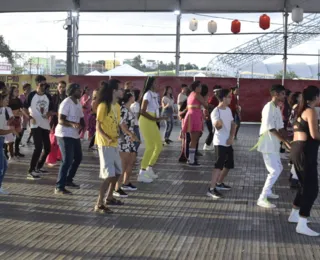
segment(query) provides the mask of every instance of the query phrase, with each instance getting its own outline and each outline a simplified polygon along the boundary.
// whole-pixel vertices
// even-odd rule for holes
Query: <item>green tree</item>
[[[141,55],[139,55],[135,57],[134,58],[132,62],[132,66],[135,68],[140,70],[142,66],[142,59]]]
[[[299,78],[297,74],[293,71],[287,71],[286,76],[285,78],[288,79],[294,79]],[[283,75],[283,70],[279,71],[278,73],[274,74],[274,78],[277,79],[282,79]]]
[[[9,46],[5,43],[4,37],[1,34],[0,37],[0,56],[3,58],[7,58],[9,63],[13,65],[14,65],[14,60],[13,53]]]

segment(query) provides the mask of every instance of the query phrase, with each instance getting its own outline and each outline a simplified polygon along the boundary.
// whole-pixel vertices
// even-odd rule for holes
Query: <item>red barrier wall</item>
[[[281,84],[281,80],[255,79],[240,79],[240,95],[239,102],[242,109],[242,119],[246,122],[260,122],[261,118],[261,111],[265,103],[270,99],[269,90],[273,84]],[[160,87],[159,93],[162,94],[165,86],[169,85],[173,87],[174,91],[174,97],[177,98],[177,96],[180,91],[181,84],[191,84],[194,79],[189,77],[159,77],[157,81]],[[92,89],[99,87],[99,82],[103,80],[109,80],[109,76],[69,76],[69,82],[76,82],[83,86],[87,85]],[[203,84],[207,84],[211,90],[216,85],[220,85],[224,88],[230,88],[236,85],[236,79],[232,78],[198,78],[195,80],[200,80]],[[312,85],[320,86],[319,81],[301,80],[286,80],[285,87],[293,91],[302,91],[305,86]],[[120,82],[132,81],[135,88],[142,89],[146,77],[111,77],[122,81]]]

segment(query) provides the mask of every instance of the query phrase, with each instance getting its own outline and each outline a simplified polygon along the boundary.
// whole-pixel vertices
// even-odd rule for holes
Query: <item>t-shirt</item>
[[[222,120],[223,124],[223,127],[219,130],[215,129],[214,139],[213,140],[213,144],[216,146],[230,146],[226,144],[226,143],[230,136],[231,127],[234,120],[230,107],[226,107],[226,109],[222,109],[217,107],[212,111],[211,116],[211,118],[213,126],[218,120]]]
[[[9,130],[10,128],[10,126],[8,124],[8,120],[13,117],[12,110],[10,108],[6,107],[1,107],[0,110],[0,129],[3,130]],[[4,136],[6,135],[1,135]]]
[[[148,102],[147,110],[146,111],[151,113],[155,113],[157,118],[158,116],[159,118],[159,105],[158,94],[149,90],[149,91],[144,94],[143,99],[143,100],[147,100]]]
[[[260,130],[260,134],[259,132],[260,138],[258,144],[257,150],[260,152],[265,153],[279,153],[280,151],[280,140],[273,134],[269,131],[272,129],[280,130],[280,129],[284,128],[281,111],[279,107],[276,107],[274,103],[272,102],[268,102],[264,107],[262,111],[262,120]]]
[[[169,104],[169,107],[173,108],[174,104],[174,100],[173,99],[166,96],[165,95],[162,99],[162,100],[165,105]]]
[[[25,106],[29,111],[30,115],[36,120],[35,124],[33,124],[31,119],[31,128],[35,128],[39,127],[43,129],[50,130],[49,119],[45,117],[49,111],[52,111],[52,105],[51,96],[48,94],[40,95],[39,96],[35,90],[28,95],[27,102],[25,102]]]
[[[135,125],[138,126],[139,124],[138,120],[139,118],[140,108],[140,104],[138,102],[134,102],[130,107],[131,112],[134,114],[135,120]]]
[[[76,105],[69,96],[60,104],[58,113],[66,116],[66,120],[76,123],[80,123],[80,119],[84,117],[83,111],[82,110],[82,106],[78,100]],[[55,136],[60,137],[68,137],[76,139],[80,139],[79,133],[79,129],[73,128],[74,127],[69,127],[59,124],[56,127],[55,132]]]
[[[119,126],[121,118],[120,111],[120,105],[117,103],[113,105],[111,105],[110,110],[111,111],[107,111],[107,105],[104,103],[102,103],[98,105],[97,111],[97,115],[96,120],[101,123],[101,127],[105,134],[109,136],[112,140],[111,144],[107,144],[107,140],[100,133],[97,128],[95,143],[99,146],[118,147],[118,143],[119,131],[120,131]]]
[[[185,93],[180,93],[178,96],[177,101],[178,105],[178,109],[180,112],[181,103],[182,103],[187,100],[187,95],[183,94]]]

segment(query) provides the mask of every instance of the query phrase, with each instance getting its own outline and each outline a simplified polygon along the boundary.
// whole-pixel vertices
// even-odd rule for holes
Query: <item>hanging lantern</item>
[[[191,31],[196,31],[198,27],[198,22],[194,17],[190,22],[190,23],[189,27]]]
[[[298,23],[302,22],[303,20],[303,18],[304,10],[298,6],[296,6],[292,11],[292,21]]]
[[[208,24],[208,32],[212,34],[216,33],[217,31],[217,23],[215,21],[211,20]]]
[[[231,26],[231,30],[234,34],[238,34],[241,30],[241,22],[239,20],[235,20],[233,21],[232,22]]]
[[[259,22],[260,28],[263,28],[261,29],[266,30],[270,28],[270,17],[268,15],[264,14],[260,16],[260,18]]]

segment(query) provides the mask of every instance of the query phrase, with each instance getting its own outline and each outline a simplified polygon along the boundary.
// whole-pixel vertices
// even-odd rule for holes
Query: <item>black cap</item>
[[[80,89],[80,85],[75,83],[71,83],[71,85],[70,83],[67,89],[67,95],[70,96],[74,94],[72,93],[74,93],[76,89]]]
[[[279,84],[276,84],[271,87],[270,92],[275,92],[279,93],[283,91],[286,91],[285,87],[283,85]]]

